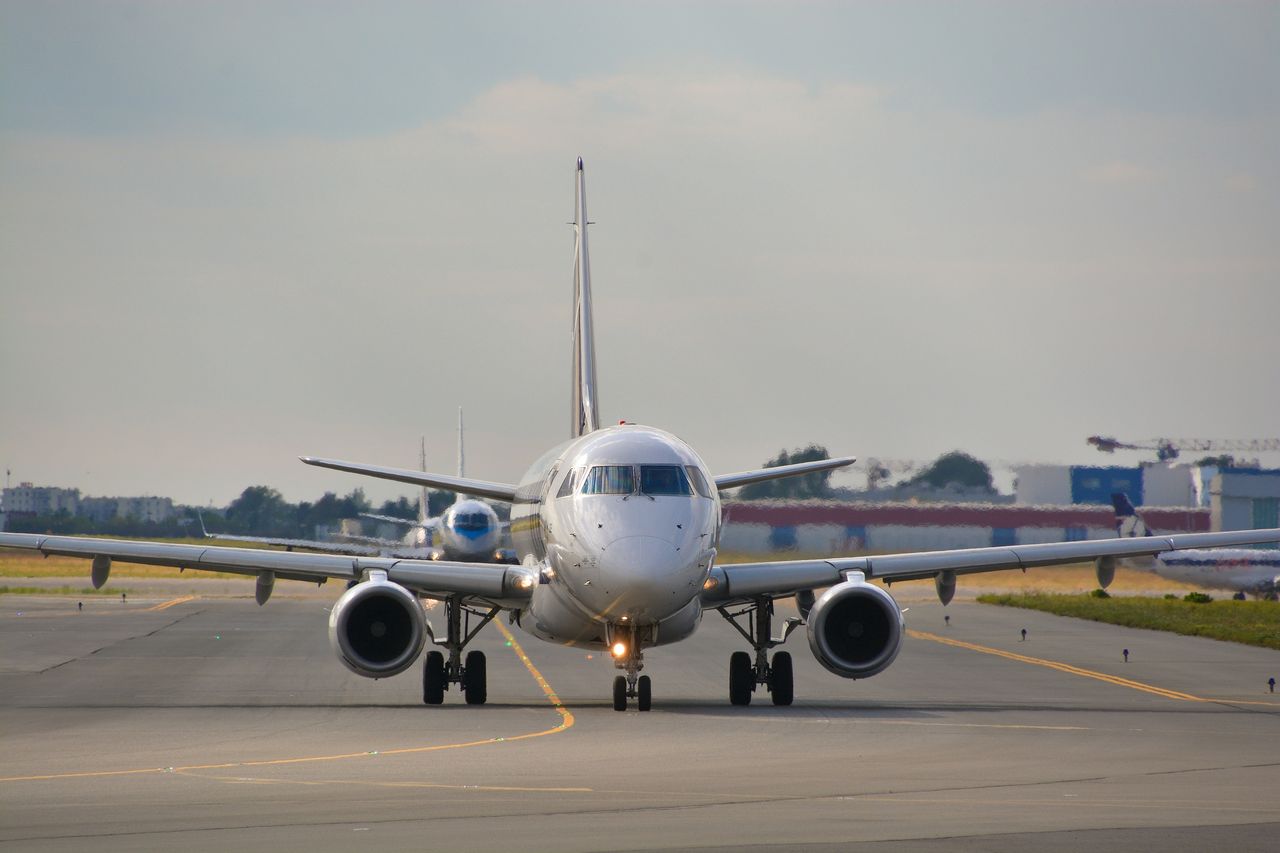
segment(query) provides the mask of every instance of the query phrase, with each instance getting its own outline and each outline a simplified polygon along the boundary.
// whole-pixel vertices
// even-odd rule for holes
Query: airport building
[[[52,515],[64,510],[71,515],[77,514],[80,501],[80,493],[78,489],[66,489],[54,487],[36,486],[29,482],[22,482],[18,487],[3,489],[3,506],[6,514]]]
[[[1233,530],[1280,527],[1280,470],[1252,469],[1225,469],[1212,478],[1209,489],[1212,524],[1213,530]]]
[[[1116,535],[1111,494],[1123,491],[1140,510],[1148,526],[1157,533],[1200,532],[1280,527],[1280,470],[1200,467],[1189,465],[1150,465],[1133,468],[1035,465],[1018,468],[1014,503],[831,501],[770,502],[760,501],[726,503],[721,549],[728,553],[754,554],[793,550],[818,556],[845,553],[933,550],[1108,538]]]
[[[779,502],[757,501],[725,504],[725,521],[720,548],[727,553],[754,554],[793,550],[805,553],[827,555],[846,553],[933,550],[1108,538],[1116,536],[1114,511],[1110,505],[1040,506],[919,503],[840,503],[823,501]],[[1211,529],[1211,510],[1197,507],[1146,508],[1142,514],[1151,528],[1161,532],[1205,532]]]
[[[160,522],[172,518],[176,512],[171,498],[148,496],[132,497],[81,497],[79,490],[34,485],[26,481],[17,487],[3,489],[3,509],[6,516],[21,515],[47,516],[65,512],[70,515],[84,517],[97,521],[130,517],[145,521]]]
[[[1174,465],[1155,464],[1134,467],[1099,466],[1026,465],[1015,467],[1015,503],[1022,505],[1046,505],[1111,504],[1111,494],[1124,492],[1135,506],[1208,506],[1209,492],[1207,486],[1219,469],[1189,465]]]
[[[78,515],[98,521],[132,517],[142,521],[163,522],[173,517],[175,513],[172,499],[152,496],[141,497],[87,497],[81,499]]]

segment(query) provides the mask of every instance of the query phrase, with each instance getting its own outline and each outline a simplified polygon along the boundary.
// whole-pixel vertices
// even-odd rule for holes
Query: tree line
[[[413,520],[418,518],[417,500],[405,497],[388,500],[377,506],[371,503],[359,487],[344,496],[329,491],[315,501],[289,502],[273,487],[258,485],[248,487],[224,508],[176,506],[174,516],[164,521],[148,521],[132,517],[122,517],[100,520],[74,515],[65,510],[46,515],[8,515],[7,531],[64,535],[101,535],[152,538],[200,537],[201,519],[209,532],[285,538],[315,538],[317,527],[335,526],[343,519],[355,518],[365,512]],[[428,515],[439,516],[456,498],[452,492],[428,489]]]

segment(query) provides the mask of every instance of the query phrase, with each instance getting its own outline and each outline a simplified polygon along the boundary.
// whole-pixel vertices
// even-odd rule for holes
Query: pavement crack
[[[37,671],[35,675],[41,675],[72,663],[84,660],[104,650],[135,640],[149,638],[187,619],[203,613],[203,608],[183,615],[148,632],[124,638],[94,649],[83,655],[71,658]]]

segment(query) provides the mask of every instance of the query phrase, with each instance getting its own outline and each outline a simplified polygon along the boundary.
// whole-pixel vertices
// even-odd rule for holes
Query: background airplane
[[[1280,550],[1267,549],[1223,548],[1208,550],[1186,550],[1175,553],[1129,558],[1125,562],[1135,568],[1151,572],[1170,580],[1208,588],[1232,590],[1241,598],[1246,593],[1275,601],[1280,587]],[[1113,493],[1112,500],[1115,511],[1117,535],[1121,537],[1143,537],[1154,535],[1125,493]]]
[[[469,705],[487,701],[487,666],[483,652],[464,648],[488,622],[506,610],[523,630],[550,643],[608,650],[619,673],[613,681],[613,707],[621,712],[633,697],[642,712],[652,707],[651,678],[642,675],[645,648],[682,642],[695,632],[705,611],[715,611],[735,626],[754,653],[735,651],[729,661],[728,695],[733,705],[747,705],[758,688],[768,691],[776,706],[793,703],[791,654],[773,650],[803,624],[813,656],[830,672],[850,680],[874,676],[894,663],[906,635],[902,611],[885,587],[871,582],[932,578],[942,603],[951,601],[960,574],[1096,560],[1101,580],[1117,559],[1187,549],[1280,541],[1280,529],[1007,546],[863,557],[720,565],[716,561],[722,522],[720,492],[756,482],[848,466],[853,458],[823,460],[714,476],[693,448],[663,429],[626,423],[601,428],[595,358],[583,162],[575,170],[571,436],[535,460],[518,483],[511,484],[303,456],[309,464],[512,503],[511,530],[520,565],[275,551],[25,534],[0,534],[0,546],[89,558],[94,586],[105,584],[113,560],[256,574],[260,602],[267,600],[277,577],[315,582],[336,578],[351,584],[329,611],[329,639],[340,661],[358,675],[380,679],[404,672],[421,656],[429,636],[442,649],[427,652],[423,668],[423,701],[439,705],[448,686],[459,685]],[[776,599],[795,597],[801,617],[788,619],[775,637],[771,623]],[[427,620],[421,598],[441,600],[446,619],[442,638]]]

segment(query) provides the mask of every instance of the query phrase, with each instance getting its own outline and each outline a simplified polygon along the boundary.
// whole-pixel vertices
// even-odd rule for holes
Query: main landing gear
[[[648,712],[651,708],[651,678],[638,674],[643,667],[642,643],[650,638],[649,629],[626,625],[612,625],[608,635],[610,650],[616,667],[625,671],[625,675],[616,676],[613,683],[613,706],[615,711],[626,711],[629,698],[636,698],[637,711]]]
[[[462,650],[500,611],[495,607],[485,612],[463,605],[461,596],[452,596],[445,600],[447,635],[443,641],[432,638],[436,645],[444,646],[448,654],[447,661],[444,652],[432,650],[425,655],[423,674],[423,703],[430,705],[443,704],[444,693],[452,683],[458,684],[463,693],[466,703],[470,705],[483,705],[487,699],[487,665],[484,653],[477,650],[467,653],[464,664]],[[475,627],[471,629],[472,616],[480,619]]]
[[[747,706],[758,685],[765,685],[770,692],[774,706],[789,706],[793,703],[794,689],[793,670],[791,656],[786,652],[777,652],[770,663],[768,650],[783,643],[803,621],[795,616],[785,620],[781,637],[772,637],[773,598],[759,596],[752,604],[734,612],[723,606],[716,609],[755,649],[755,662],[747,652],[734,652],[730,658],[729,679],[730,702],[734,705]],[[748,625],[744,628],[739,619],[745,616]]]

